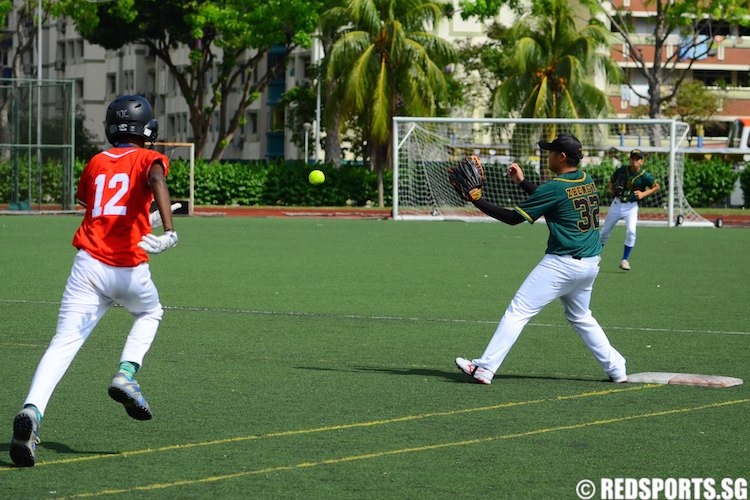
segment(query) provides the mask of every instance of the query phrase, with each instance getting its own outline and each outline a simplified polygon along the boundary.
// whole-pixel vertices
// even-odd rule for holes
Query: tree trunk
[[[340,121],[340,114],[336,112],[335,116],[331,117],[326,125],[326,136],[324,141],[325,161],[333,164],[335,168],[339,168],[341,164],[342,156],[339,127]]]
[[[339,168],[342,160],[341,136],[340,129],[342,116],[340,103],[335,101],[336,83],[327,79],[326,78],[324,88],[325,110],[325,115],[323,118],[325,125],[326,135],[324,143],[325,157],[325,161],[333,163],[334,167]]]
[[[0,143],[5,144],[11,143],[10,132],[9,113],[9,109],[11,102],[10,98],[4,99],[0,106]],[[0,160],[6,161],[10,159],[11,153],[11,149],[2,149],[0,152]]]

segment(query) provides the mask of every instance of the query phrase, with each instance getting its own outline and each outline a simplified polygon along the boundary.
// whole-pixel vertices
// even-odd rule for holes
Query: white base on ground
[[[685,385],[709,387],[729,387],[743,384],[743,380],[738,378],[722,376],[695,374],[676,373],[654,372],[641,372],[643,373],[628,374],[628,383],[647,383],[666,384]]]

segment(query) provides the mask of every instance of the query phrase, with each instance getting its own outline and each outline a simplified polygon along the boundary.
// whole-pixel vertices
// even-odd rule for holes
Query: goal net
[[[0,84],[0,213],[44,213],[75,212],[74,166],[75,162],[75,97],[72,80],[41,80],[1,79]]]
[[[645,120],[591,119],[574,120],[530,119],[471,119],[395,117],[394,122],[393,191],[393,218],[398,219],[449,220],[493,220],[457,195],[448,181],[447,169],[465,156],[475,154],[481,159],[487,178],[483,191],[484,196],[497,205],[512,208],[527,196],[506,175],[506,168],[514,161],[521,166],[527,179],[537,184],[544,183],[553,176],[547,165],[547,155],[537,147],[539,140],[550,140],[560,133],[572,133],[582,142],[584,155],[581,166],[596,181],[604,213],[613,199],[606,187],[614,170],[620,166],[629,164],[629,154],[632,149],[640,149],[645,155],[644,169],[655,177],[662,189],[640,202],[639,224],[690,225],[713,225],[691,207],[684,196],[683,185],[685,155],[680,149],[685,147],[689,125],[673,120]]]

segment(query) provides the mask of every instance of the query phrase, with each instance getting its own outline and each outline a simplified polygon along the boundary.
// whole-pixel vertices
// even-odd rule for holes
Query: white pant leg
[[[626,204],[623,215],[626,227],[625,239],[624,244],[629,247],[634,247],[636,240],[636,229],[638,217],[638,203],[635,202]]]
[[[592,314],[589,307],[593,284],[598,274],[598,259],[590,258],[581,260],[581,278],[573,289],[561,297],[564,310],[567,319],[586,344],[607,375],[615,380],[626,374],[626,363],[624,358],[610,343],[605,333]]]
[[[557,266],[556,262],[564,258],[546,255],[538,265],[532,270],[515,295],[507,309],[486,349],[481,357],[471,362],[476,365],[496,372],[502,363],[523,329],[530,319],[540,312],[542,308],[560,296],[565,282],[566,270]]]
[[[154,339],[163,314],[163,309],[160,303],[158,292],[151,278],[150,269],[146,262],[136,267],[119,270],[120,278],[119,300],[126,309],[134,316],[135,320],[127,338],[120,361],[129,361],[143,365],[143,360]]]
[[[609,208],[603,225],[600,230],[600,241],[603,246],[610,236],[613,229],[619,220],[623,217],[622,210],[624,204],[621,203],[619,199],[615,198],[612,202]]]
[[[55,388],[66,372],[78,351],[99,321],[112,304],[111,300],[103,295],[97,287],[102,287],[106,281],[101,265],[82,250],[76,257],[64,291],[58,318],[56,333],[41,360],[34,375],[28,395],[24,404],[34,404],[43,415]]]

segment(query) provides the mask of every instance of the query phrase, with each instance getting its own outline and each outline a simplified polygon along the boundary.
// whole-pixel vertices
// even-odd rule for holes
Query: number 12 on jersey
[[[127,205],[117,205],[126,194],[130,186],[130,180],[128,175],[124,173],[116,173],[107,181],[106,174],[101,174],[97,175],[94,181],[96,188],[94,206],[92,209],[92,217],[98,217],[104,215],[111,215],[124,216],[127,212]],[[102,207],[105,185],[109,189],[115,189],[119,188],[109,200]]]

